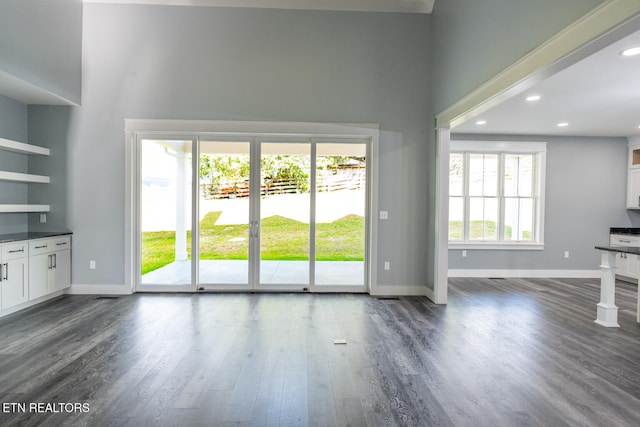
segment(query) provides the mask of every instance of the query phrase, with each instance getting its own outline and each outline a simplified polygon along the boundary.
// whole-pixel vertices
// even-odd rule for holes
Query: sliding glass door
[[[367,251],[367,214],[368,140],[336,140],[315,138],[267,137],[257,135],[242,137],[218,135],[214,137],[204,135],[191,139],[140,139],[140,290],[255,290],[366,291]]]
[[[303,287],[309,287],[310,217],[310,184],[311,144],[307,142],[262,142],[260,167],[263,195],[260,200],[260,286],[294,284]]]
[[[253,231],[250,227],[250,208],[252,195],[250,141],[226,141],[200,140],[199,165],[200,193],[199,198],[199,285],[249,285],[249,256]]]
[[[193,141],[178,139],[141,139],[138,144],[140,161],[139,174],[139,239],[141,252],[140,257],[140,286],[153,285],[165,290],[190,290],[193,286],[191,255],[192,205],[192,155]]]

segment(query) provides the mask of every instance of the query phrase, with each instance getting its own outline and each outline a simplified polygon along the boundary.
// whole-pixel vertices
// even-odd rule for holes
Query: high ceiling
[[[82,0],[86,3],[112,3],[145,4],[175,5],[194,6],[241,7],[256,8],[295,9],[352,11],[418,13],[431,14],[435,0]]]
[[[620,55],[623,50],[640,45],[640,32],[636,32],[617,41],[607,47],[542,81],[536,85],[451,130],[456,133],[536,135],[618,136],[625,137],[640,135],[640,55],[627,57]],[[537,95],[541,98],[535,102],[525,100],[532,95]],[[559,123],[568,123],[560,128]]]

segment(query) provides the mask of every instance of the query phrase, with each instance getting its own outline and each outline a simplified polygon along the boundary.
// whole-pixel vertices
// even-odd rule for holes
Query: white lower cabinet
[[[619,253],[616,256],[616,266],[617,268],[616,273],[621,279],[625,279],[636,282],[638,280],[640,273],[640,261],[637,255]],[[635,247],[640,247],[640,236],[632,235],[624,235],[610,234],[610,246]]]
[[[54,296],[59,295],[61,290],[69,287],[71,283],[71,235],[66,235],[42,238],[0,244],[0,317],[45,300],[48,295]]]
[[[30,299],[35,299],[68,287],[70,286],[70,236],[64,236],[62,237],[33,240],[29,242],[29,283]]]
[[[28,283],[28,247],[27,242],[19,242],[0,245],[0,310],[4,310],[26,302],[29,300]]]

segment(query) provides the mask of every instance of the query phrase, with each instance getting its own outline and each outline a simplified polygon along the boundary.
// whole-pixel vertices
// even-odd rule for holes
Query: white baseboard
[[[405,285],[401,286],[395,286],[391,285],[381,286],[378,285],[371,289],[370,295],[375,296],[428,296],[429,290],[433,296],[433,291],[425,286],[409,286]]]
[[[447,272],[449,277],[471,278],[492,278],[496,277],[505,278],[601,278],[601,272],[599,269],[595,270],[524,270],[508,269],[504,270],[478,269],[451,269]]]
[[[129,295],[133,293],[132,290],[125,285],[90,285],[72,284],[66,293],[72,295]]]

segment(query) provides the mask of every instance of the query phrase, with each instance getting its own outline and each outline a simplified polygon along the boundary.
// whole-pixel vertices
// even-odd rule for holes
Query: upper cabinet
[[[0,138],[0,150],[5,151],[9,151],[29,155],[40,155],[49,156],[50,150],[46,148],[7,139]],[[0,180],[27,183],[31,183],[48,184],[50,180],[48,176],[20,173],[0,170]],[[48,212],[50,209],[50,205],[32,204],[0,204],[0,213],[19,212]]]

